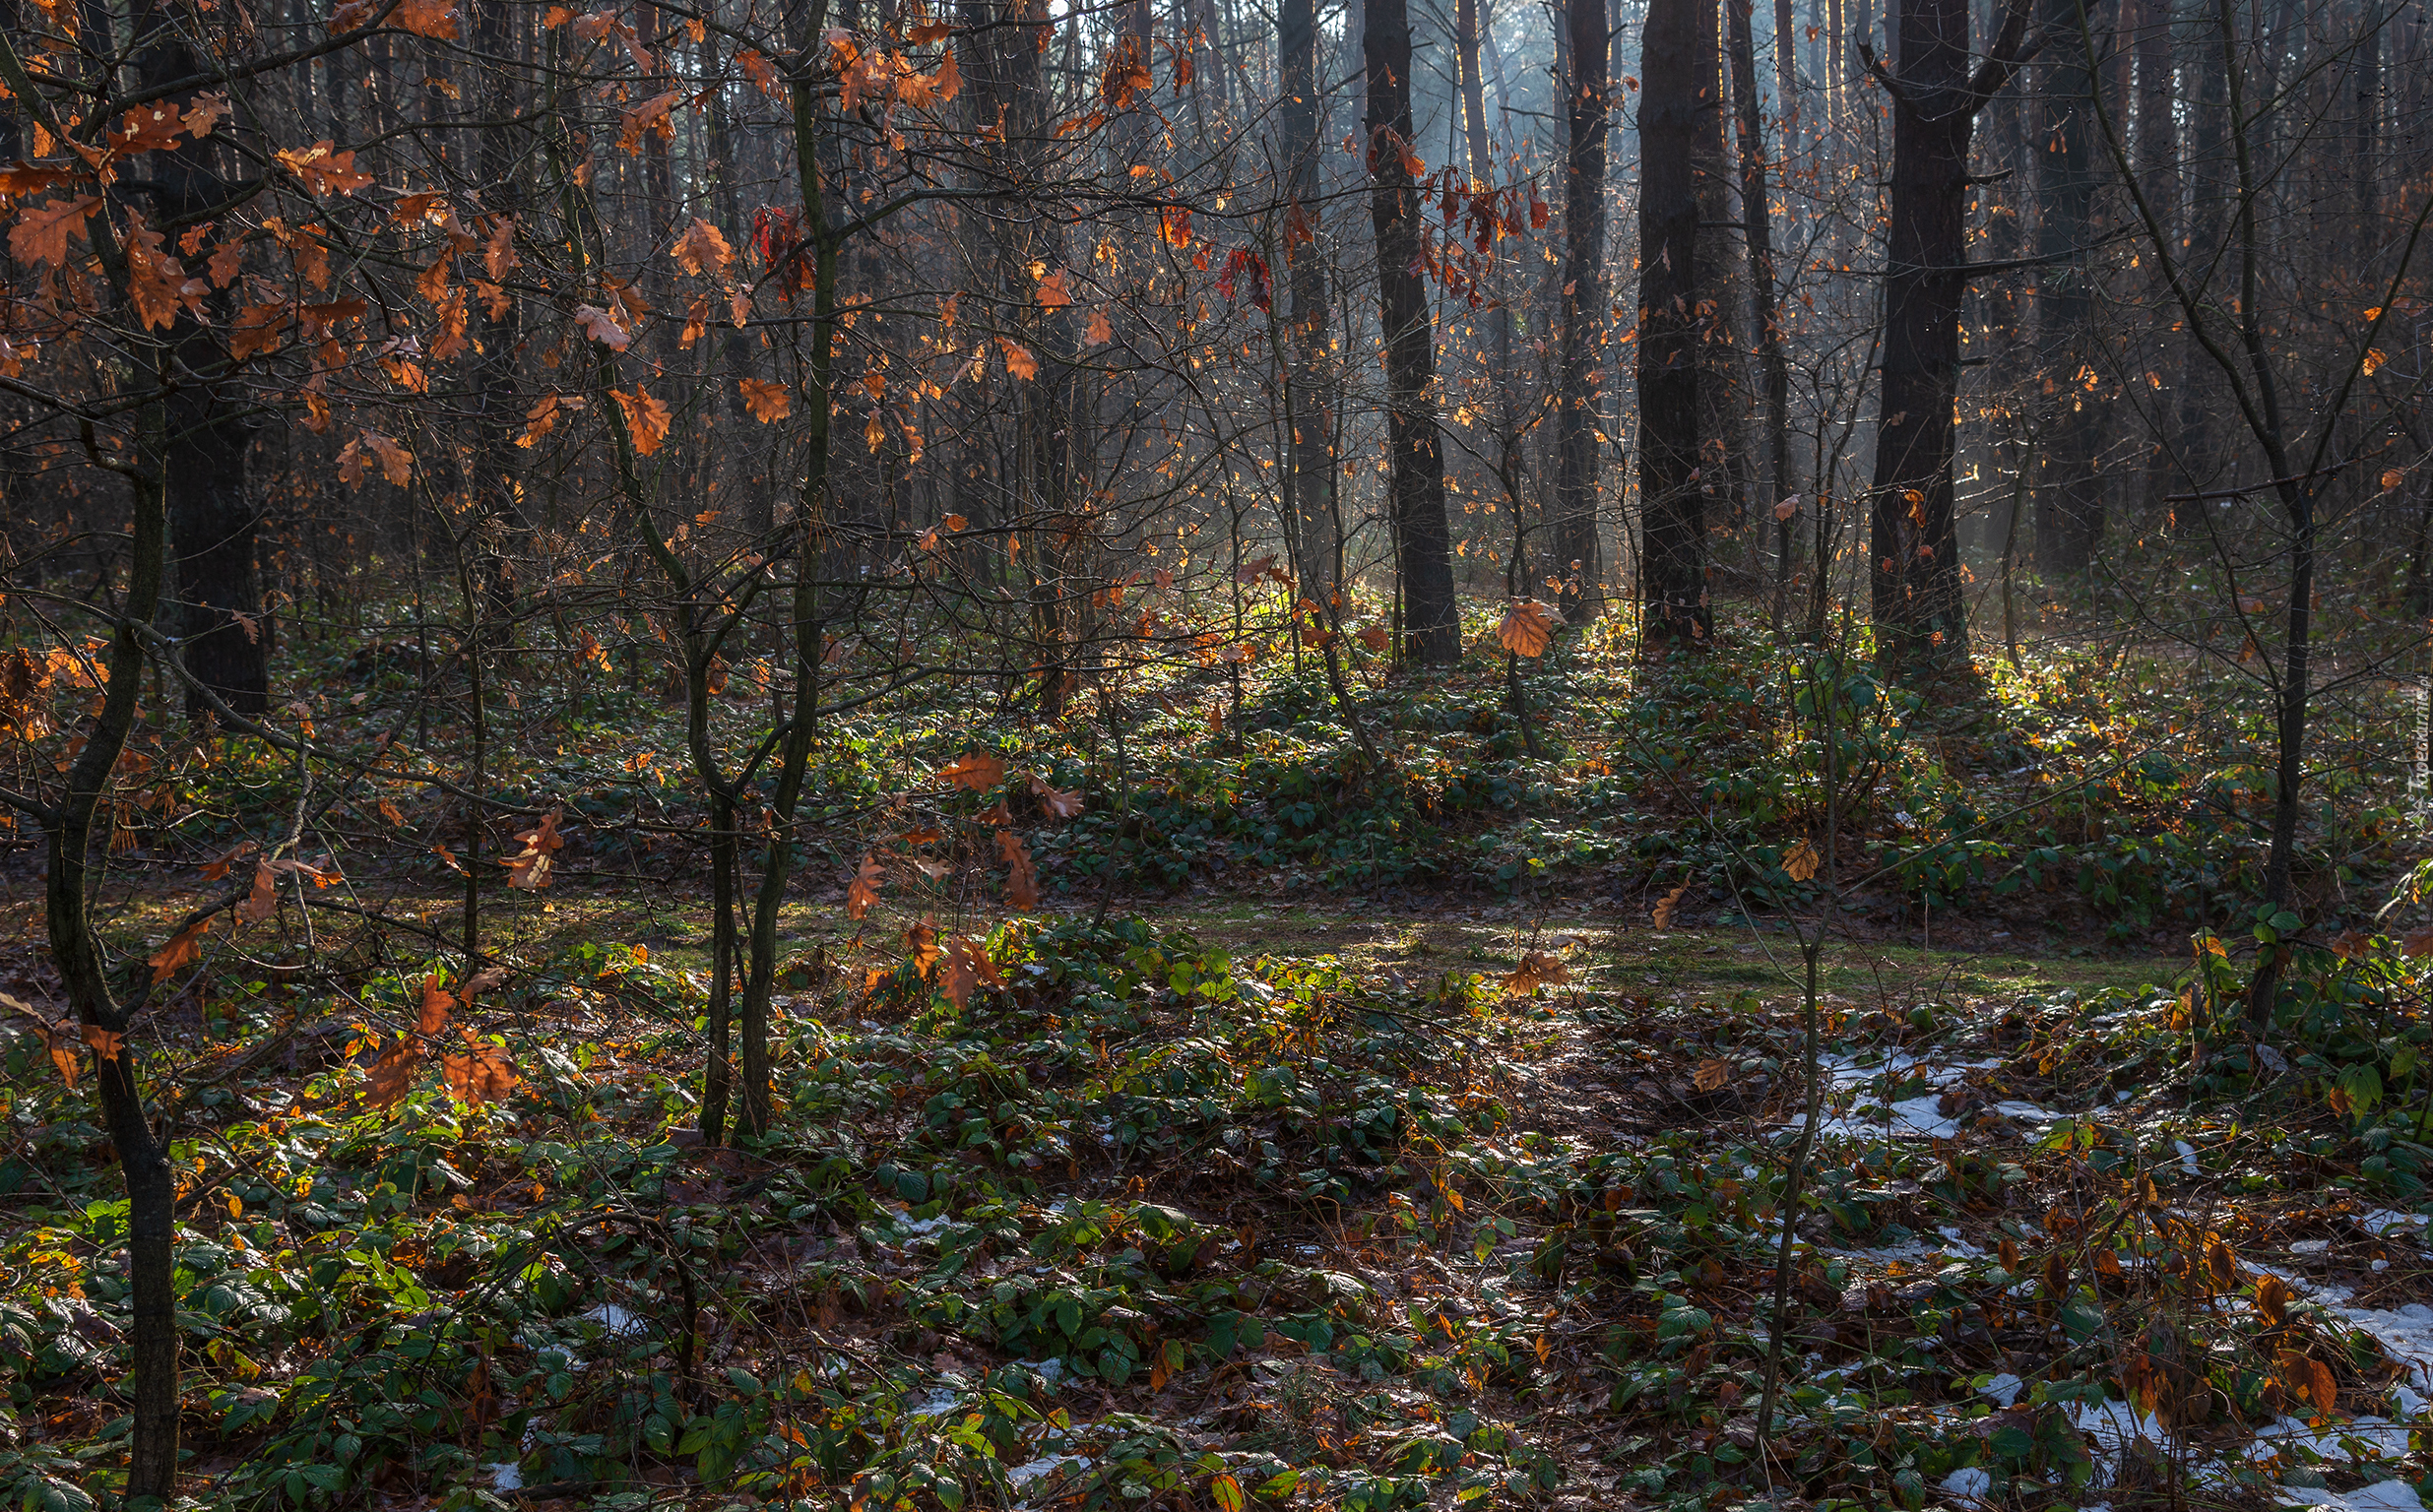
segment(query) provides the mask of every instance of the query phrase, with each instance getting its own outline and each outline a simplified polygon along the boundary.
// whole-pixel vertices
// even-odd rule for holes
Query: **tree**
[[[1972,70],[1966,0],[1923,0],[1900,11],[1897,75],[1861,42],[1865,64],[1892,99],[1893,154],[1885,288],[1881,420],[1870,505],[1871,607],[1881,661],[1907,676],[1967,665],[1967,629],[1953,503],[1954,406],[1958,395],[1960,303],[1969,274],[1964,226],[1969,144],[1977,115],[2006,84],[2024,56],[2024,0],[2013,0],[1985,59]]]
[[[1698,43],[1714,34],[1710,19],[1701,33],[1699,0],[1649,0],[1641,52],[1638,343],[1639,490],[1643,537],[1641,559],[1644,643],[1652,649],[1711,644],[1712,622],[1700,473],[1700,352],[1703,324],[1698,313],[1698,132],[1713,129],[1717,52]]]
[[[1572,68],[1568,90],[1562,344],[1557,424],[1558,468],[1554,539],[1556,575],[1565,585],[1558,600],[1568,619],[1580,623],[1602,611],[1602,547],[1598,529],[1601,392],[1607,290],[1604,256],[1606,236],[1606,140],[1609,127],[1609,64],[1611,51],[1606,0],[1568,0],[1565,10]]]
[[[1367,166],[1372,179],[1371,207],[1377,256],[1378,306],[1384,353],[1389,462],[1389,504],[1399,574],[1405,654],[1421,662],[1450,662],[1460,656],[1461,634],[1451,567],[1452,545],[1446,514],[1443,462],[1437,418],[1435,324],[1423,272],[1419,181],[1425,170],[1414,144],[1411,84],[1412,46],[1406,0],[1363,0],[1363,34],[1368,92]]]

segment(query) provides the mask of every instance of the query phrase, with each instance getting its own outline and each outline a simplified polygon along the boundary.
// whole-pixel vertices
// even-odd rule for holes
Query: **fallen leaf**
[[[996,788],[1003,783],[1006,768],[1003,759],[987,752],[972,750],[938,772],[938,779],[953,786],[977,792]]]
[[[1655,907],[1651,913],[1652,921],[1658,929],[1670,928],[1677,909],[1690,884],[1684,883],[1667,894]]]
[[[1708,1058],[1700,1062],[1694,1073],[1693,1082],[1697,1090],[1702,1093],[1710,1093],[1720,1090],[1730,1078],[1731,1070],[1729,1063],[1721,1058]]]
[[[1506,994],[1524,996],[1532,994],[1541,985],[1563,985],[1570,980],[1568,967],[1556,952],[1532,950],[1524,953],[1516,969],[1503,978],[1502,983]]]

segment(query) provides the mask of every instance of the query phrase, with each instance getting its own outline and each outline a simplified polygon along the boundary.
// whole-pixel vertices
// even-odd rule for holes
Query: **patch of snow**
[[[2393,1210],[2375,1210],[2364,1215],[2360,1221],[2370,1234],[2386,1237],[2401,1233],[2424,1230],[2429,1221],[2426,1215],[2398,1212]]]
[[[2306,1450],[2320,1459],[2345,1463],[2360,1459],[2375,1459],[2408,1453],[2408,1428],[2383,1418],[2368,1415],[2314,1430],[2297,1418],[2284,1417],[2260,1430],[2248,1453],[2251,1460],[2265,1460],[2292,1447]]]
[[[2066,1409],[2073,1423],[2093,1440],[2097,1483],[2108,1484],[2118,1469],[2123,1452],[2141,1438],[2159,1446],[2165,1443],[2166,1432],[2152,1416],[2139,1414],[2129,1404],[2109,1401],[2100,1404],[2073,1403]]]
[[[2424,1512],[2422,1501],[2415,1487],[2404,1481],[2393,1480],[2345,1492],[2338,1492],[2307,1487],[2281,1487],[2276,1492],[2277,1499],[2284,1505],[2330,1508],[2337,1512]]]
[[[2023,1380],[2017,1375],[2009,1372],[2002,1372],[1995,1375],[1979,1389],[1980,1393],[1995,1402],[1998,1407],[2006,1409],[2014,1405],[2025,1387]]]
[[[1052,1388],[1061,1383],[1067,1369],[1066,1362],[1062,1357],[1051,1357],[1041,1360],[1019,1360],[1015,1362],[1017,1367],[1038,1374]]]
[[[2290,1066],[2285,1054],[2274,1047],[2268,1045],[2258,1045],[2256,1049],[2256,1058],[2263,1067],[2275,1076],[2285,1073]]]
[[[2309,1255],[2328,1253],[2332,1246],[2331,1241],[2326,1239],[2306,1239],[2291,1242],[2288,1247],[2291,1253]]]
[[[1983,1497],[1991,1488],[1992,1482],[1990,1474],[1982,1468],[1966,1467],[1953,1472],[1940,1482],[1941,1489],[1958,1495],[1973,1498]]]
[[[1006,1478],[1011,1486],[1020,1487],[1069,1466],[1079,1469],[1087,1469],[1093,1463],[1088,1458],[1072,1455],[1050,1455],[1007,1469]]]
[[[524,1484],[519,1466],[509,1461],[486,1466],[493,1478],[493,1488],[500,1491],[513,1491],[522,1489]]]
[[[917,1419],[941,1418],[955,1411],[961,1404],[963,1394],[951,1388],[941,1387],[932,1390],[928,1396],[908,1410],[908,1416]]]
[[[624,1338],[644,1332],[647,1325],[641,1317],[622,1307],[612,1303],[601,1303],[581,1315],[583,1319],[600,1323],[611,1340]]]
[[[2195,1177],[2202,1175],[2195,1147],[2184,1140],[2174,1140],[2174,1146],[2179,1156],[2182,1169],[2188,1176]]]

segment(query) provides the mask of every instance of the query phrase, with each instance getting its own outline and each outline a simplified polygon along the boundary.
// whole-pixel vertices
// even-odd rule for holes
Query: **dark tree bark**
[[[1278,13],[1282,144],[1287,168],[1288,202],[1284,236],[1292,345],[1289,389],[1291,517],[1296,535],[1297,570],[1310,597],[1324,603],[1334,592],[1340,575],[1340,533],[1333,513],[1333,459],[1326,400],[1326,351],[1329,303],[1326,262],[1317,241],[1320,209],[1319,163],[1322,109],[1316,61],[1317,16],[1315,0],[1283,0]]]
[[[2048,574],[2083,574],[2089,567],[2105,529],[2104,485],[2097,470],[2103,415],[2098,397],[2080,377],[2091,356],[2093,302],[2086,249],[2090,239],[2097,178],[2092,136],[2096,78],[2087,43],[2100,0],[2044,0],[2038,28],[2049,42],[2053,64],[2041,95],[2039,273],[2036,306],[2041,366],[2056,386],[2055,405],[2045,431],[2046,479],[2038,491],[2036,552],[2040,568]]]
[[[1451,662],[1460,656],[1460,631],[1453,580],[1441,450],[1438,427],[1433,314],[1419,263],[1422,204],[1404,157],[1413,154],[1412,44],[1406,0],[1365,0],[1363,34],[1368,87],[1368,165],[1372,180],[1372,218],[1377,251],[1381,330],[1384,336],[1387,388],[1390,497],[1403,603],[1404,655],[1423,662]]]
[[[271,627],[263,620],[256,561],[258,511],[245,474],[250,426],[240,413],[244,401],[229,383],[224,349],[206,323],[181,310],[160,338],[180,370],[168,395],[163,480],[171,540],[176,554],[176,615],[185,667],[237,715],[256,719],[267,712]],[[216,135],[153,155],[153,228],[173,243],[186,226],[208,220],[231,198],[223,137]],[[183,28],[191,23],[190,12],[149,2],[135,13],[137,75],[148,88],[193,77],[203,70]],[[201,692],[188,690],[187,716],[200,721],[209,711]],[[220,292],[207,301],[224,317],[227,297]]]
[[[1708,596],[1704,510],[1699,485],[1699,347],[1702,325],[1697,312],[1698,227],[1697,134],[1713,126],[1700,115],[1714,106],[1717,57],[1711,47],[1700,52],[1699,10],[1712,11],[1710,0],[1649,0],[1642,43],[1639,122],[1641,168],[1639,216],[1640,266],[1637,360],[1643,643],[1647,650],[1710,643],[1712,624]]]
[[[1754,521],[1759,530],[1764,530],[1772,509],[1792,494],[1788,423],[1789,368],[1779,322],[1763,128],[1753,32],[1753,0],[1725,0],[1737,125],[1737,143],[1753,321],[1761,370],[1767,472]],[[1786,583],[1793,558],[1795,514],[1774,521],[1777,578]],[[1784,608],[1778,594],[1775,610],[1778,622]]]
[[[1607,219],[1605,188],[1610,97],[1608,0],[1569,0],[1566,9],[1572,71],[1568,94],[1565,221],[1565,273],[1557,444],[1556,575],[1565,585],[1558,600],[1567,619],[1576,623],[1597,617],[1603,609],[1603,558],[1598,527],[1601,395],[1608,298],[1604,252]]]
[[[1967,279],[1964,217],[1969,147],[1976,117],[2018,64],[2026,21],[2023,0],[2014,0],[1988,57],[1972,74],[1967,0],[1920,0],[1900,12],[1897,75],[1862,47],[1862,57],[1893,99],[1893,151],[1880,425],[1871,498],[1871,606],[1880,660],[1902,675],[1927,675],[1945,665],[1966,666],[1967,635],[1953,509],[1953,411],[1959,373],[1959,313]]]

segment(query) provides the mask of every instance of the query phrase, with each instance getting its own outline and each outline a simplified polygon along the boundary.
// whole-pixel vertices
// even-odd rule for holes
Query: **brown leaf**
[[[422,1055],[418,1041],[402,1038],[386,1049],[366,1076],[365,1101],[375,1108],[384,1110],[393,1107],[403,1100],[410,1089],[414,1072]]]
[[[737,381],[747,411],[760,423],[770,423],[784,417],[790,412],[792,392],[781,383],[745,378]]]
[[[116,1060],[124,1053],[125,1038],[123,1033],[93,1025],[84,1025],[81,1032],[82,1038],[99,1059],[106,1061]]]
[[[269,919],[278,910],[277,884],[280,873],[268,861],[257,861],[251,889],[248,896],[236,906],[234,913],[240,922],[257,923]]]
[[[590,304],[577,306],[574,316],[576,324],[586,337],[618,351],[625,349],[630,342],[630,336],[608,311]]]
[[[2433,926],[2412,931],[2401,938],[2401,953],[2403,957],[2418,958],[2433,956]]]
[[[672,253],[686,271],[696,276],[722,271],[732,263],[735,253],[717,225],[696,217],[672,245]]]
[[[1719,1058],[1709,1058],[1701,1061],[1694,1072],[1693,1083],[1697,1090],[1703,1093],[1710,1093],[1720,1090],[1730,1078],[1731,1068],[1728,1062]]]
[[[629,438],[636,453],[645,457],[654,454],[664,442],[672,421],[671,412],[663,402],[639,386],[630,394],[620,390],[610,390],[625,419]]]
[[[938,779],[953,786],[977,792],[994,788],[1003,783],[1006,767],[1002,758],[984,751],[971,751],[938,772]]]
[[[1016,909],[1029,909],[1037,907],[1040,901],[1036,872],[1026,848],[1018,835],[1009,829],[998,831],[997,838],[999,850],[1009,868],[1007,887],[1008,900]]]
[[[1550,606],[1534,599],[1514,603],[1508,607],[1496,631],[1496,639],[1503,648],[1519,657],[1532,659],[1542,656],[1551,644],[1555,628],[1560,622]]]
[[[1568,967],[1556,952],[1532,950],[1525,953],[1514,971],[1504,977],[1502,983],[1506,993],[1513,995],[1530,995],[1541,985],[1562,985],[1570,980]]]
[[[438,974],[427,975],[421,988],[416,1033],[423,1036],[435,1036],[443,1028],[457,1001],[444,987]]]
[[[1688,890],[1689,884],[1685,883],[1673,890],[1660,900],[1651,913],[1652,921],[1658,929],[1670,928],[1679,904]]]
[[[206,915],[178,932],[148,959],[152,970],[152,983],[158,984],[182,968],[199,961],[201,953],[200,940],[210,927],[211,917]]]
[[[1071,819],[1083,812],[1084,800],[1080,791],[1059,790],[1035,775],[1028,779],[1031,790],[1048,813],[1058,819]]]
[[[85,221],[102,205],[99,195],[90,195],[64,201],[53,201],[22,209],[9,232],[9,244],[13,255],[22,263],[65,267],[68,261],[67,244],[71,237],[83,238]]]
[[[1037,369],[1037,358],[1027,346],[1007,339],[999,339],[1008,371],[1017,379],[1028,381],[1036,377]]]
[[[2257,1282],[2255,1293],[2255,1307],[2267,1326],[2273,1328],[2282,1327],[2287,1322],[2287,1309],[2295,1294],[2289,1284],[2279,1276],[2266,1275]]]
[[[510,1056],[505,1047],[478,1040],[468,1031],[459,1029],[468,1050],[443,1057],[442,1064],[443,1079],[449,1095],[457,1102],[469,1105],[502,1102],[519,1085]]]
[[[866,853],[849,885],[847,896],[847,911],[849,919],[860,921],[878,901],[883,874],[878,862],[873,854]]]
[[[1803,838],[1783,858],[1783,867],[1794,881],[1803,883],[1812,879],[1820,869],[1821,857],[1809,839]]]
[[[918,974],[926,977],[940,958],[936,927],[926,920],[911,926],[903,936],[909,962]]]

